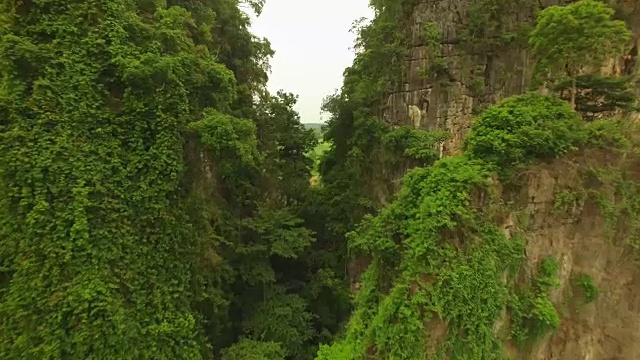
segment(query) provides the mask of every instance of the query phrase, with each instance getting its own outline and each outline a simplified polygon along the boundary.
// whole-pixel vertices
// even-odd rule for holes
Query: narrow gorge
[[[302,124],[297,95],[268,87],[273,50],[271,42],[252,33],[251,21],[269,6],[269,0],[0,0],[0,359],[13,360],[205,360],[635,360],[640,358],[640,63],[640,2],[633,0],[370,0],[374,18],[356,23],[355,59],[344,71],[342,87],[325,98],[321,110],[330,117],[322,128]]]

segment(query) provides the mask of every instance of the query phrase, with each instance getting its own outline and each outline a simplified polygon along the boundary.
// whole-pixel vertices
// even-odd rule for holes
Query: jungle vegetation
[[[39,359],[189,359],[255,360],[362,359],[374,349],[378,359],[424,359],[423,324],[435,313],[453,329],[468,329],[448,336],[436,353],[454,359],[499,359],[501,341],[489,331],[500,309],[507,304],[514,319],[510,334],[523,345],[556,328],[560,318],[546,295],[555,283],[557,264],[553,257],[541,262],[538,277],[525,288],[514,290],[501,280],[501,273],[516,274],[523,260],[523,239],[508,241],[492,221],[470,203],[470,193],[495,173],[504,178],[533,162],[563,156],[581,147],[623,137],[620,123],[593,121],[602,112],[632,108],[635,103],[630,77],[603,77],[578,65],[600,65],[608,54],[624,49],[630,34],[622,21],[612,20],[613,10],[592,0],[541,10],[536,24],[529,32],[537,63],[537,78],[553,79],[554,94],[543,96],[532,92],[508,98],[478,114],[461,155],[441,158],[436,146],[450,137],[450,133],[387,124],[378,117],[384,99],[405,72],[403,58],[411,40],[405,24],[418,3],[414,0],[371,0],[376,18],[359,26],[355,63],[345,71],[343,89],[327,98],[322,109],[331,115],[320,140],[316,129],[305,128],[295,110],[296,95],[282,91],[272,94],[266,88],[271,50],[269,42],[250,33],[248,11],[261,12],[262,0],[82,0],[0,0],[0,359]],[[477,45],[478,28],[500,33],[495,0],[476,0],[464,40]],[[574,28],[614,37],[606,53],[591,52],[603,44],[589,40],[569,47],[565,38]],[[468,246],[462,251],[442,241],[444,230],[463,229]],[[359,286],[353,287],[350,268],[354,259],[368,260]],[[578,282],[592,302],[597,298],[597,286],[586,274]],[[438,55],[440,31],[430,26],[424,38]],[[446,71],[446,62],[434,61],[428,75]],[[438,282],[413,287],[424,277],[438,272]],[[562,72],[566,59],[572,59],[568,72]],[[400,189],[392,179],[396,175],[403,180]],[[558,33],[559,24],[575,27]]]

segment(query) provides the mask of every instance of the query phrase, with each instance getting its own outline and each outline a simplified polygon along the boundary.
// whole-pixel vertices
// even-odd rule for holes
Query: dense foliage
[[[203,355],[197,314],[191,309],[194,253],[200,239],[194,235],[180,187],[184,168],[181,130],[191,119],[191,114],[206,108],[228,109],[232,101],[235,86],[233,73],[213,59],[206,46],[197,46],[184,28],[193,20],[184,8],[141,9],[131,2],[63,2],[26,3],[14,8],[7,0],[1,4],[6,18],[2,32],[2,105],[3,121],[1,147],[2,209],[2,268],[8,279],[0,301],[1,332],[0,355],[3,359],[120,358],[196,359]]]
[[[548,159],[567,154],[580,139],[580,130],[581,122],[578,114],[574,112],[566,102],[554,97],[541,97],[534,94],[526,94],[509,98],[501,102],[499,106],[493,106],[484,111],[475,121],[473,125],[473,132],[466,138],[465,149],[470,156],[482,158],[491,163],[496,165],[498,169],[505,170],[517,165],[524,164],[533,159]]]
[[[222,353],[223,358],[310,358],[319,339],[328,340],[337,329],[336,320],[324,314],[333,312],[334,288],[342,289],[331,271],[311,281],[318,268],[309,252],[315,232],[305,227],[312,160],[306,155],[317,143],[312,132],[304,129],[293,109],[296,99],[289,93],[268,94],[265,89],[269,44],[248,32],[249,21],[237,0],[165,2],[123,0],[119,1],[4,1],[0,3],[0,138],[0,318],[0,357],[4,359],[199,359]],[[258,11],[261,2],[250,3]],[[348,299],[337,302],[348,307]]]

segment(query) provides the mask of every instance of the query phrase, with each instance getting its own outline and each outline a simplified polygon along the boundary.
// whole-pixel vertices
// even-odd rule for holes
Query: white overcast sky
[[[352,49],[355,38],[349,31],[354,20],[364,17],[371,18],[373,13],[368,6],[369,0],[267,0],[262,13],[257,19],[253,19],[252,31],[258,36],[268,38],[276,54],[271,60],[271,72],[268,87],[274,93],[280,89],[299,95],[297,107],[302,122],[320,122],[320,107],[323,98],[341,87],[343,70],[352,63],[354,53]]]

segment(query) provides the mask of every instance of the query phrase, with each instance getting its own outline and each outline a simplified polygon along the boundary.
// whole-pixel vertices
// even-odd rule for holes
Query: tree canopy
[[[590,68],[599,70],[605,60],[614,57],[622,52],[631,34],[623,20],[613,20],[614,10],[603,3],[595,0],[582,0],[565,6],[551,6],[540,11],[537,17],[537,24],[530,36],[530,43],[537,62],[535,72],[548,78],[560,78],[567,76],[574,80],[584,70]],[[575,84],[572,89],[571,104],[575,107]]]

